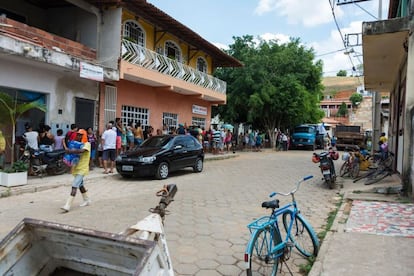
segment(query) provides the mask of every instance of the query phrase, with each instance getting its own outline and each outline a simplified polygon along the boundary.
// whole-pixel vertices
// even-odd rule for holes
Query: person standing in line
[[[97,152],[99,167],[102,168],[103,168],[103,158],[102,160],[103,152],[103,148],[101,134],[100,136],[98,132],[97,134],[97,138],[98,140],[97,144],[98,144],[97,148]]]
[[[115,118],[115,128],[117,136],[116,139],[116,155],[117,157],[120,153],[122,148],[122,134],[126,132],[124,131],[122,123],[121,118],[117,117],[119,118]]]
[[[136,127],[134,133],[134,143],[137,147],[138,146],[143,142],[144,135],[143,137],[143,131],[141,127],[141,122],[139,121],[136,123]]]
[[[63,130],[62,129],[58,129],[56,135],[55,137],[54,135],[54,150],[64,149],[63,145],[65,137],[63,134]]]
[[[186,134],[186,130],[183,124],[180,123],[177,130],[177,134],[181,135],[185,135]]]
[[[220,152],[221,134],[220,129],[219,131],[217,126],[215,127],[214,128],[212,133],[213,147],[213,154],[219,154]]]
[[[97,138],[94,132],[93,131],[92,127],[88,127],[87,130],[87,137],[88,141],[91,145],[90,157],[90,161],[89,166],[90,166],[90,170],[93,170],[94,166],[94,162],[96,157],[97,141]]]
[[[134,147],[134,128],[132,122],[129,122],[126,128],[126,132],[127,146],[128,148],[126,149],[133,149]]]
[[[5,160],[4,156],[6,147],[6,143],[5,138],[2,131],[0,129],[0,169],[4,169],[4,164]]]
[[[283,151],[287,151],[288,149],[288,136],[284,133],[282,133],[282,137]]]
[[[232,145],[232,133],[230,129],[227,129],[227,130],[224,142],[225,142],[226,150],[226,151],[228,154],[230,150]]]
[[[113,125],[110,123],[107,124],[107,129],[103,132],[102,136],[103,156],[102,155],[104,170],[103,174],[113,173],[113,169],[115,164],[116,154],[116,145],[117,135],[116,131],[113,130]],[[109,162],[109,172],[108,169],[108,160]]]
[[[67,133],[66,132],[65,139],[62,141],[64,142],[63,146],[66,150],[67,148],[67,143],[75,139],[78,131],[78,128],[76,124],[71,124],[70,129]]]
[[[82,207],[90,205],[91,201],[87,193],[87,189],[85,188],[83,179],[85,175],[89,174],[89,166],[90,154],[91,146],[87,139],[87,133],[83,128],[77,131],[75,140],[84,144],[80,149],[66,149],[66,152],[72,154],[80,154],[80,158],[78,163],[73,167],[72,173],[74,177],[69,198],[67,200],[65,205],[60,208],[66,213],[70,211],[73,202],[77,192],[78,187],[83,197],[83,203],[79,205]]]
[[[168,126],[168,125],[164,123],[163,125],[162,134],[167,135],[169,133]]]

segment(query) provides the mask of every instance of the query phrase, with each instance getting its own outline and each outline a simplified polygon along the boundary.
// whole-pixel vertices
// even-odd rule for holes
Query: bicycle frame
[[[269,232],[270,236],[264,244],[265,244],[261,249],[266,245],[269,257],[274,261],[286,253],[286,247],[290,251],[293,246],[296,246],[296,241],[292,238],[292,230],[295,222],[298,229],[298,222],[297,218],[303,222],[306,222],[301,215],[295,199],[294,194],[298,189],[301,182],[313,178],[310,176],[305,178],[298,183],[295,189],[287,194],[279,193],[278,194],[286,196],[291,195],[292,201],[281,207],[278,206],[278,201],[274,202],[274,206],[265,206],[268,208],[272,208],[272,212],[270,216],[263,216],[247,225],[251,234],[251,237],[254,237],[262,230],[271,228]],[[250,259],[252,254],[248,252],[253,252],[256,240],[255,238],[251,238],[249,241],[247,246],[244,260],[248,269],[250,268]],[[290,218],[290,221],[287,226],[284,219],[284,227],[286,231],[286,236],[282,238],[279,223],[279,217],[287,216],[284,214],[289,214]],[[312,228],[306,223],[306,227],[309,232],[310,229],[311,235],[316,236]],[[319,247],[319,241],[315,240],[314,245]],[[282,240],[277,244],[272,243],[275,240],[280,240]],[[272,197],[278,193],[273,193],[269,196]],[[275,239],[275,235],[280,236],[276,239]],[[293,233],[294,237],[298,233]]]

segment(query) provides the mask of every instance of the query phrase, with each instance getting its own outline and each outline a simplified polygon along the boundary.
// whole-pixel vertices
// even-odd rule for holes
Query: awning
[[[390,92],[397,81],[398,72],[406,58],[407,48],[407,41],[410,30],[410,18],[405,17],[386,20],[370,22],[363,22],[362,29],[363,53],[364,79],[365,89],[370,91],[383,92]]]

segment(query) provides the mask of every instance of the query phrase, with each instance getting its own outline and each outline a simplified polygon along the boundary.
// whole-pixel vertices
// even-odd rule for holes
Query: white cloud
[[[221,43],[212,43],[213,45],[220,49],[228,50],[229,48],[229,46]]]
[[[278,34],[267,33],[260,35],[260,38],[266,41],[275,40],[276,40],[281,44],[282,44],[286,43],[290,41],[290,37],[288,35],[282,34]]]
[[[333,21],[333,18],[331,8],[327,1],[317,0],[308,1],[310,0],[260,0],[254,12],[255,14],[260,15],[274,11],[280,15],[287,18],[287,22],[290,24],[301,24],[306,27],[312,27],[323,24],[328,23]],[[335,5],[334,7],[335,11],[335,16],[340,19],[343,16],[343,12],[341,8]]]
[[[335,75],[340,70],[348,70],[348,75],[351,74],[351,70],[353,66],[357,67],[358,65],[362,63],[362,46],[352,46],[348,47],[348,52],[351,48],[355,51],[350,55],[344,55],[345,47],[340,35],[338,31],[335,29],[331,30],[329,38],[327,40],[310,43],[310,46],[313,47],[316,53],[317,59],[321,59],[323,61],[324,65],[323,71],[325,72],[325,75]],[[361,21],[354,21],[349,24],[349,26],[341,29],[341,33],[344,35],[344,39],[346,34],[361,33],[362,23]],[[360,45],[362,42],[360,39],[359,41]]]

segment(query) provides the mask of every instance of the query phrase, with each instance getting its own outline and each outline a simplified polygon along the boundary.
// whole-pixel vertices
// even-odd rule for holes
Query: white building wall
[[[46,66],[36,66],[20,63],[11,58],[9,59],[0,59],[0,68],[7,68],[7,70],[2,70],[0,77],[0,86],[36,92],[46,94],[47,102],[46,123],[51,125],[52,129],[56,129],[56,124],[59,124],[65,131],[66,125],[75,122],[75,97],[98,101],[99,87],[97,82],[79,77],[79,73],[67,72],[56,67]]]

